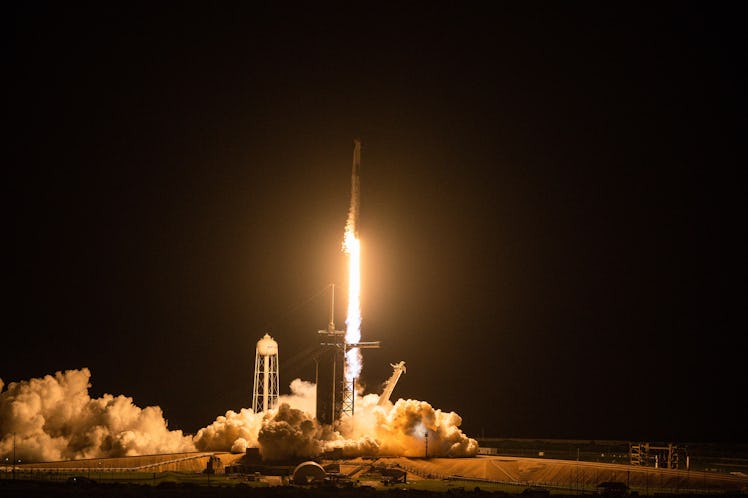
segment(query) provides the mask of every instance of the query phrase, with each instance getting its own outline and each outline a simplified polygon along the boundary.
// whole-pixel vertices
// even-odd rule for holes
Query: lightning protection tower
[[[274,408],[279,395],[278,343],[267,333],[257,342],[256,351],[252,408],[255,413]]]

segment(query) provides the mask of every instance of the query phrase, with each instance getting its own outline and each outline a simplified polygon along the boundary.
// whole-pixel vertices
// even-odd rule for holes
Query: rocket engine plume
[[[343,251],[349,255],[349,293],[346,323],[346,332],[345,339],[346,343],[358,343],[361,339],[361,313],[360,300],[361,278],[360,266],[361,256],[361,245],[358,236],[358,221],[360,205],[360,178],[359,173],[361,144],[360,140],[354,140],[354,147],[351,183],[351,200],[343,243]],[[362,364],[362,357],[359,348],[351,348],[346,354],[346,365],[345,372],[346,380],[350,383],[360,375]]]

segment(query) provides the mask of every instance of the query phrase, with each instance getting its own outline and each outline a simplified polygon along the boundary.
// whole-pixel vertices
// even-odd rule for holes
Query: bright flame
[[[361,275],[360,271],[361,249],[360,241],[356,236],[350,224],[346,228],[343,249],[349,256],[349,289],[348,306],[346,322],[346,343],[358,343],[361,339],[361,312],[360,301]],[[359,376],[362,366],[362,358],[359,348],[352,348],[346,354],[346,365],[345,376],[349,383]]]

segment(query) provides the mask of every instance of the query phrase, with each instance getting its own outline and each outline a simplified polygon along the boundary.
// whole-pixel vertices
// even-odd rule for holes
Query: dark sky
[[[336,321],[342,326],[345,316],[346,259],[340,249],[349,200],[353,138],[362,139],[363,340],[382,340],[382,350],[366,352],[362,379],[374,393],[391,372],[390,363],[405,359],[408,368],[393,396],[426,400],[440,409],[459,412],[468,435],[688,441],[746,441],[745,256],[744,182],[745,82],[741,75],[743,26],[727,5],[557,3],[499,3],[490,7],[424,2],[409,6],[296,9],[187,7],[71,6],[38,2],[14,12],[15,30],[6,35],[6,99],[12,156],[4,168],[5,212],[11,222],[0,379],[9,382],[80,367],[92,369],[92,394],[128,394],[139,406],[160,405],[173,428],[194,432],[227,410],[250,406],[255,342],[267,331],[279,341],[282,393],[294,377],[314,380],[310,352],[327,322],[329,281],[339,284]]]

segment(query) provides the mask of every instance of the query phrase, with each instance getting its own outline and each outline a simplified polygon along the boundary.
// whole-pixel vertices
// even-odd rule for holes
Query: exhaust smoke
[[[11,382],[5,391],[0,392],[0,455],[11,455],[14,432],[16,441],[16,457],[25,461],[50,461],[194,451],[192,439],[180,430],[169,430],[161,409],[157,405],[140,409],[129,396],[105,394],[99,398],[91,398],[88,393],[91,374],[88,368],[71,370],[21,382]]]
[[[345,457],[364,456],[424,456],[424,433],[428,433],[429,456],[457,457],[476,455],[478,444],[460,430],[461,418],[454,412],[444,412],[423,401],[401,399],[394,403],[386,402],[380,407],[378,394],[369,394],[361,398],[354,416],[343,418],[337,431],[321,426],[313,416],[316,390],[314,384],[297,379],[291,383],[291,395],[280,396],[278,408],[256,413],[247,407],[238,411],[229,410],[191,438],[179,430],[169,430],[161,409],[156,406],[139,408],[130,397],[106,394],[99,398],[91,398],[89,394],[91,372],[85,368],[9,384],[0,394],[0,457],[10,456],[15,432],[16,456],[24,461],[54,461],[196,451],[222,451],[243,452],[249,447],[257,447],[265,461],[281,461],[296,458],[312,458],[339,448]],[[5,386],[0,379],[0,390]]]

